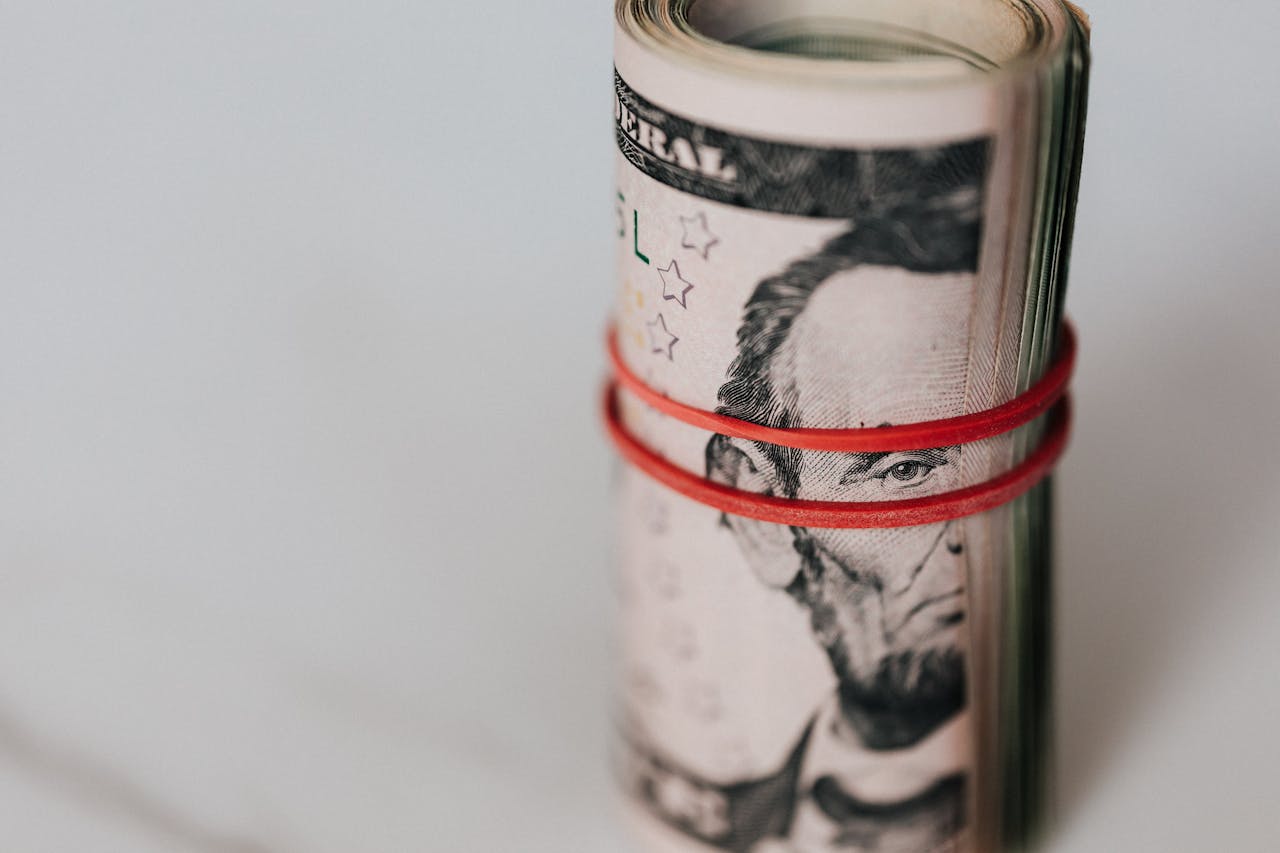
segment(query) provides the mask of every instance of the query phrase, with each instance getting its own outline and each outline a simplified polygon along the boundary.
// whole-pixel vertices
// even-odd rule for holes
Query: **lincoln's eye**
[[[896,481],[907,483],[920,479],[932,472],[932,467],[919,461],[912,460],[902,462],[892,467],[888,472]]]
[[[843,486],[854,486],[860,484],[875,484],[875,488],[888,490],[895,493],[918,488],[931,481],[939,468],[950,464],[946,450],[929,450],[918,452],[895,454],[882,454],[880,458],[872,458],[869,465],[860,458],[839,482]]]

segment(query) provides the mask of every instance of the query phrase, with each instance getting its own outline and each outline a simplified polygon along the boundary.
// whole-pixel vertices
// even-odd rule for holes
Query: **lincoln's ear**
[[[794,548],[794,535],[789,527],[734,515],[725,515],[725,523],[734,533],[745,558],[759,579],[770,587],[785,588],[792,583],[802,567],[800,556]],[[740,490],[761,494],[775,494],[778,487],[773,465],[754,442],[717,435],[708,444],[706,456],[709,480]]]

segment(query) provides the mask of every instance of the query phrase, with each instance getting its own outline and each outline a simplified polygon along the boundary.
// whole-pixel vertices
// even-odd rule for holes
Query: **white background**
[[[10,852],[621,851],[605,765],[609,684],[609,465],[595,410],[611,265],[610,10],[608,0],[364,3],[0,3],[0,846]],[[1280,184],[1275,2],[1093,0],[1096,58],[1086,166],[1069,303],[1082,337],[1076,441],[1060,475],[1059,676],[1061,818],[1053,852],[1280,850],[1280,466],[1277,462]]]

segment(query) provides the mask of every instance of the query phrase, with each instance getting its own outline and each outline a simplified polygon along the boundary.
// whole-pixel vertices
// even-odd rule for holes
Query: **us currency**
[[[1085,17],[1059,0],[618,0],[615,63],[617,294],[613,321],[620,358],[647,385],[682,403],[768,426],[840,429],[914,423],[985,411],[1025,392],[1048,369],[1058,343],[1081,154],[1088,61]],[[1005,506],[974,516],[907,528],[841,530],[783,526],[718,512],[623,466],[618,481],[621,666],[616,769],[640,849],[656,851],[993,851],[1033,846],[1044,812],[1050,733],[1051,487],[1047,481]],[[981,483],[1014,468],[1038,444],[1044,423],[970,444],[899,453],[843,453],[797,450],[710,433],[669,418],[622,390],[618,405],[626,430],[680,469],[736,489],[796,499],[857,502],[911,499]]]

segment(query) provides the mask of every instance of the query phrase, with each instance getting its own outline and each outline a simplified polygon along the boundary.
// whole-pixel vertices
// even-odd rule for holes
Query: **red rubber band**
[[[1020,465],[985,483],[941,494],[907,500],[856,503],[788,499],[742,491],[707,480],[672,464],[635,439],[622,425],[617,405],[617,383],[610,383],[604,395],[605,422],[610,436],[625,459],[660,482],[687,497],[729,514],[798,527],[838,528],[895,528],[929,524],[976,514],[1001,506],[1029,491],[1051,471],[1065,449],[1070,430],[1070,401],[1065,396],[1054,409],[1048,432],[1037,449]]]
[[[687,424],[715,433],[792,448],[839,452],[874,452],[920,450],[970,443],[1005,433],[1027,424],[1046,412],[1063,397],[1074,368],[1076,356],[1076,337],[1070,323],[1064,322],[1057,356],[1045,375],[1027,391],[1004,404],[982,412],[926,422],[859,429],[783,429],[765,426],[683,404],[653,389],[629,369],[621,357],[613,329],[608,336],[608,351],[618,384],[653,408]]]

